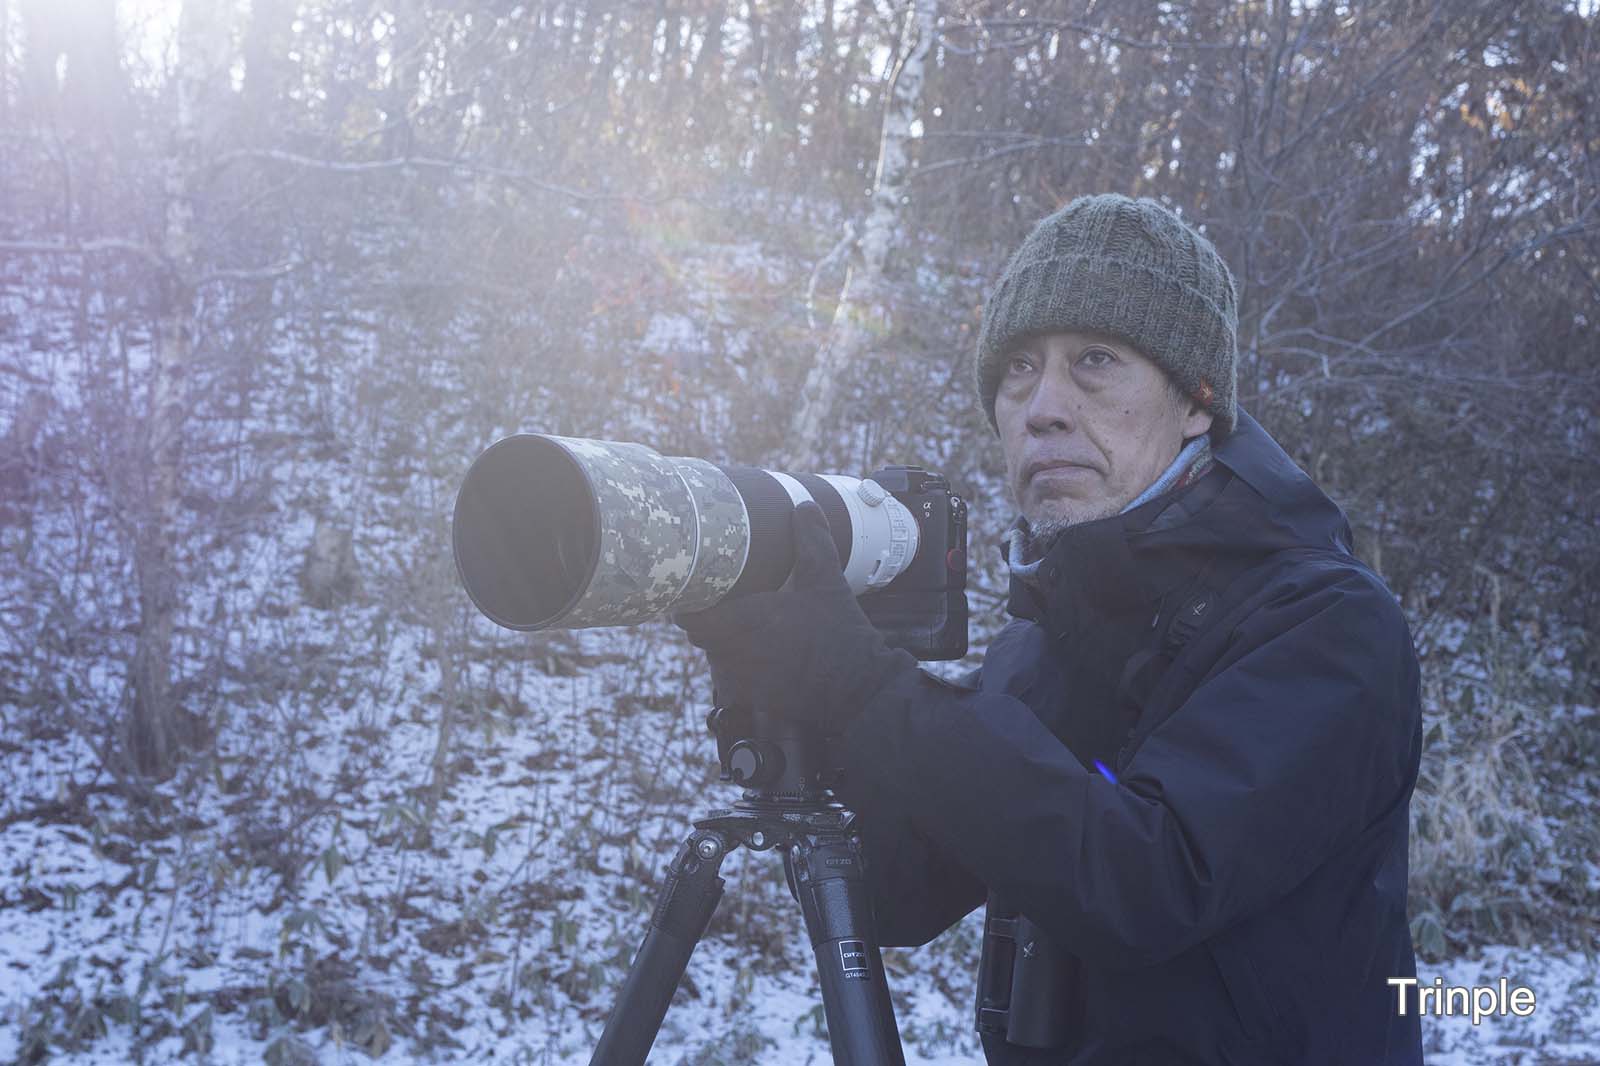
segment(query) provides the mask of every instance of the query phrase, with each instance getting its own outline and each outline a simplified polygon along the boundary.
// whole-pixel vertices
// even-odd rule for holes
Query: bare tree
[[[180,14],[171,148],[162,178],[166,209],[159,256],[167,268],[160,287],[144,451],[149,465],[144,474],[144,520],[136,534],[135,567],[139,588],[139,634],[133,661],[132,707],[125,721],[123,746],[141,771],[159,776],[171,772],[182,731],[172,692],[172,638],[179,590],[173,555],[182,480],[184,426],[188,408],[184,388],[197,337],[196,284],[199,280],[195,207],[204,149],[202,126],[204,109],[227,89],[231,29],[228,4],[187,0]]]
[[[910,146],[919,117],[927,61],[936,33],[936,0],[914,0],[905,15],[900,60],[894,75],[882,123],[877,168],[870,209],[858,236],[852,228],[844,239],[855,246],[856,257],[849,268],[828,334],[805,378],[787,442],[787,460],[794,469],[814,469],[825,461],[828,442],[832,439],[842,383],[890,331],[891,315],[884,287],[890,254],[904,227],[904,219],[909,202]]]

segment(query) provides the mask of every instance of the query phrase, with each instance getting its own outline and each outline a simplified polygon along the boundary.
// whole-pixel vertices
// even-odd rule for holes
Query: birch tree
[[[154,334],[144,452],[149,465],[143,480],[145,513],[136,533],[135,570],[138,587],[139,627],[132,672],[132,703],[124,724],[123,748],[139,771],[161,777],[172,769],[180,736],[179,718],[172,694],[172,642],[179,589],[173,550],[178,527],[186,402],[184,386],[196,339],[197,232],[195,202],[204,153],[202,110],[227,88],[230,30],[227,5],[204,0],[187,0],[180,13],[171,147],[162,176],[165,207],[159,257],[166,267],[159,289],[159,307]]]
[[[790,432],[787,459],[792,470],[815,469],[825,461],[829,433],[846,378],[890,332],[891,316],[885,293],[886,268],[909,203],[910,145],[920,110],[928,58],[936,31],[937,10],[935,0],[914,0],[905,16],[899,63],[894,73],[883,119],[877,167],[869,211],[859,233],[847,229],[846,242],[854,245],[855,252],[826,338],[805,378]]]

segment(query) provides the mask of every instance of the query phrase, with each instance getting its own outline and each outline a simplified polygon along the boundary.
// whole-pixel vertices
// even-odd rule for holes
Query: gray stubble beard
[[[1037,558],[1043,555],[1058,535],[1070,527],[1112,516],[1121,510],[1121,504],[1108,503],[1097,507],[1086,513],[1062,512],[1052,508],[1048,513],[1037,516],[1024,512],[1028,528],[1028,535],[1025,554],[1029,558]]]

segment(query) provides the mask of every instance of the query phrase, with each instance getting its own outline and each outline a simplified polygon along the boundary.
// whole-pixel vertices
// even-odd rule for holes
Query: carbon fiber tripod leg
[[[690,836],[670,866],[647,931],[590,1062],[592,1066],[642,1066],[659,1031],[670,1001],[721,897],[725,881],[717,874],[729,848],[726,839],[717,832],[698,830]]]
[[[799,899],[815,953],[835,1066],[904,1066],[904,1059],[876,936],[862,862],[860,838],[852,834],[811,841],[799,838],[784,856],[793,888]]]

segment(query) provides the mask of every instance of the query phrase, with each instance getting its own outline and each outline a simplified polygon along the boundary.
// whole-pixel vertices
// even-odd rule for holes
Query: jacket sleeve
[[[986,886],[903,818],[866,819],[862,832],[867,858],[867,878],[880,946],[912,947],[927,944],[986,900]]]
[[[918,946],[928,943],[986,900],[986,886],[919,830],[901,800],[905,795],[897,790],[875,790],[877,779],[867,779],[854,793],[863,799],[871,789],[871,814],[862,814],[862,833],[865,849],[867,878],[880,946]],[[957,690],[976,691],[976,670],[954,683]]]
[[[1279,899],[1372,822],[1407,799],[1416,774],[1417,664],[1403,616],[1381,581],[1344,562],[1310,563],[1279,582],[1231,633],[1225,655],[1176,711],[1139,746],[1116,784],[1084,768],[1023,702],[1005,694],[965,692],[918,671],[907,671],[882,689],[845,734],[844,776],[835,791],[867,819],[883,808],[901,812],[931,844],[1084,958],[1109,967],[1150,965],[1172,957]]]

